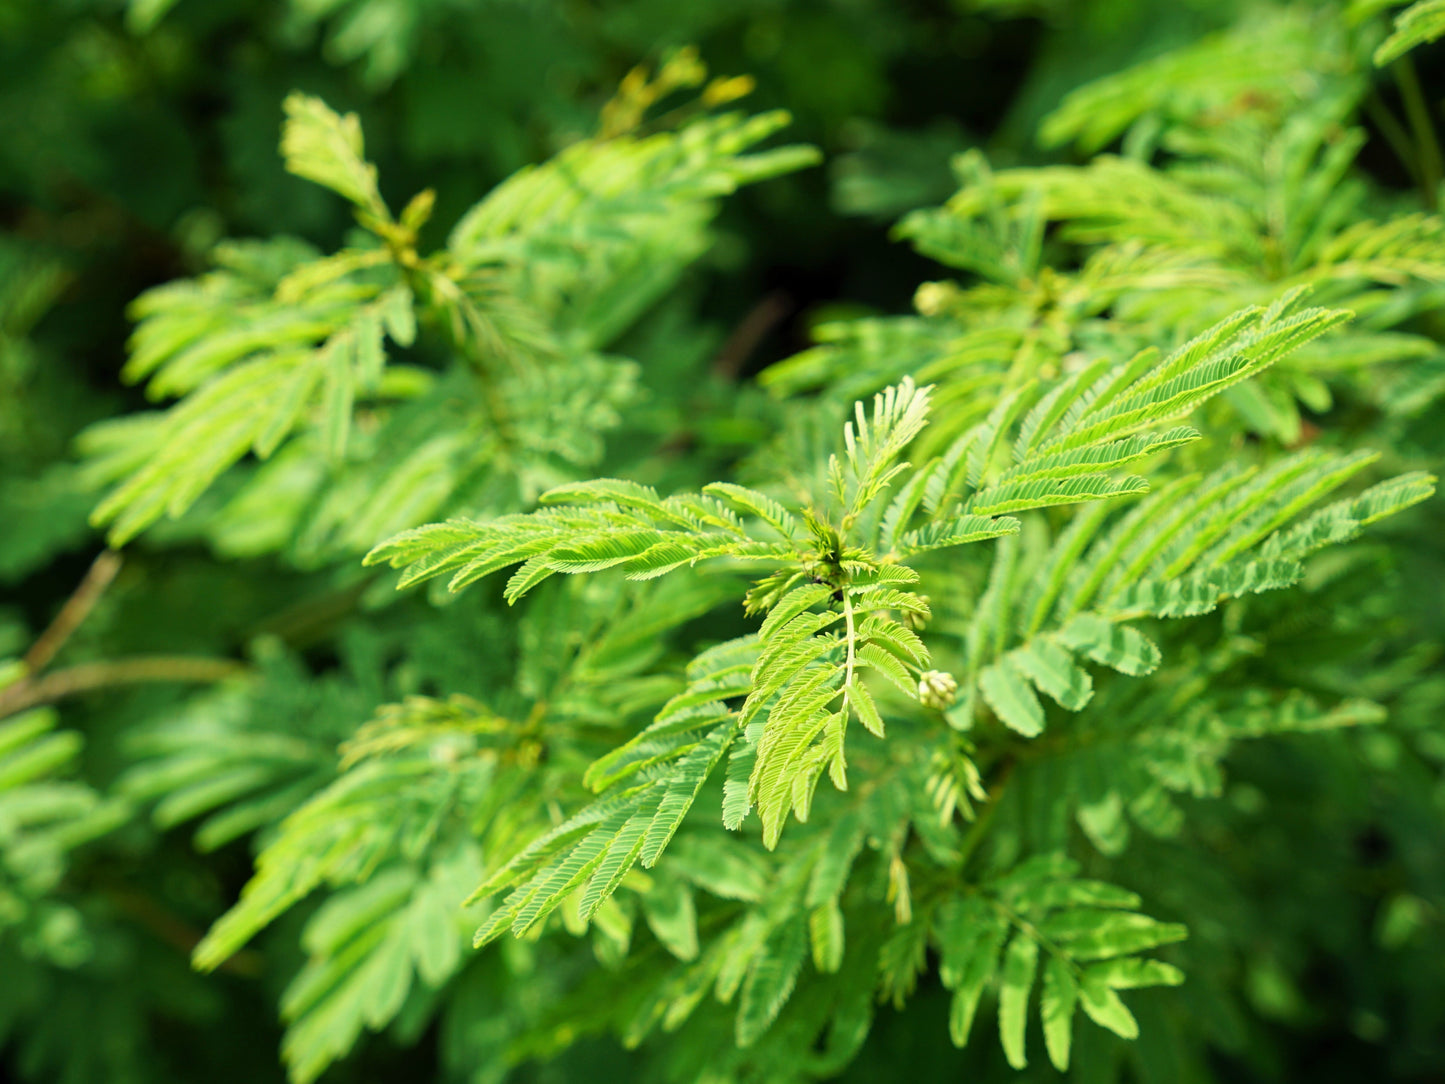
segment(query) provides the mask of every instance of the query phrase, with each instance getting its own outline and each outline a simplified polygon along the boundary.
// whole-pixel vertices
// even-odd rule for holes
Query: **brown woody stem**
[[[78,586],[53,620],[25,655],[23,661],[28,672],[33,675],[44,668],[55,656],[93,608],[115,577],[122,563],[121,554],[108,548],[97,557]]]
[[[216,682],[246,672],[247,666],[234,660],[179,656],[153,656],[80,664],[37,678],[25,678],[0,691],[0,718],[77,694],[123,685],[154,682]]]

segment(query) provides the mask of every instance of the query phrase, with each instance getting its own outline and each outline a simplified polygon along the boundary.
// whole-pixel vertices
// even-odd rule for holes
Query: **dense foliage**
[[[1445,710],[1442,511],[1433,476],[1445,455],[1445,158],[1441,151],[1445,2],[1034,0],[548,4],[508,0],[10,0],[0,7],[0,744],[0,1078],[28,1081],[751,1081],[1076,1078],[1081,1081],[1438,1080],[1445,1069]]]

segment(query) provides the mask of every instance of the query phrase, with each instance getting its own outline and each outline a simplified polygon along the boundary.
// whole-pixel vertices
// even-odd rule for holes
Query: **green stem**
[[[1418,180],[1424,202],[1431,212],[1437,209],[1440,183],[1445,169],[1441,148],[1429,115],[1429,111],[1411,57],[1403,56],[1391,66],[1401,94],[1407,117],[1414,136],[1415,157],[1418,167]]]
[[[998,779],[991,790],[987,803],[974,821],[959,848],[958,870],[962,871],[982,841],[997,811],[1013,770],[1013,762],[1009,761],[1004,767]]]
[[[1420,184],[1420,172],[1415,156],[1409,134],[1405,127],[1384,103],[1377,92],[1373,92],[1365,101],[1366,111],[1374,122],[1402,165],[1415,183]]]
[[[845,708],[848,703],[848,690],[852,685],[855,666],[856,634],[854,623],[854,617],[851,601],[845,588],[844,595],[844,611],[847,642],[847,652],[845,662],[844,698]]]
[[[448,269],[428,265],[406,271],[415,297],[427,297],[438,311],[435,316],[457,349],[474,364],[481,391],[481,404],[493,432],[507,449],[515,449],[520,444],[510,409],[498,390],[499,373],[487,354],[489,347],[496,358],[516,373],[520,366],[501,334],[490,323],[480,307]]]

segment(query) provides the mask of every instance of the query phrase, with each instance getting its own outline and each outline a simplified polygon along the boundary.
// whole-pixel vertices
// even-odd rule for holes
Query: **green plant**
[[[1172,1082],[1307,1072],[1309,1042],[1344,1027],[1406,1080],[1439,1070],[1445,993],[1429,960],[1440,939],[1441,626],[1421,586],[1437,582],[1445,240],[1438,145],[1411,53],[1440,35],[1428,0],[1386,19],[1387,4],[1239,4],[1204,38],[1160,28],[1131,63],[1073,89],[1036,127],[1067,161],[1019,161],[1019,146],[959,153],[951,199],[920,208],[927,185],[856,150],[835,181],[835,204],[905,210],[893,234],[956,277],[917,285],[910,316],[835,311],[812,324],[812,344],[740,380],[746,358],[707,326],[701,285],[767,244],[746,199],[804,223],[813,146],[766,146],[790,117],[734,110],[753,80],[712,77],[690,47],[626,75],[592,136],[565,138],[557,101],[538,122],[558,148],[466,208],[450,172],[400,204],[382,191],[417,172],[360,118],[299,91],[285,96],[281,159],[355,220],[324,246],[287,234],[193,244],[206,266],[138,294],[122,377],[158,407],[68,402],[47,377],[46,313],[66,299],[66,262],[19,238],[0,249],[0,374],[21,409],[0,411],[0,438],[18,454],[0,494],[21,527],[0,543],[0,575],[16,581],[85,538],[84,510],[109,547],[38,638],[21,609],[1,612],[0,753],[0,1027],[28,1078],[182,1080],[199,1064],[251,1080],[272,1070],[264,1024],[279,1008],[281,1061],[297,1084],[390,1072],[389,1049],[436,1048],[437,1079],[775,1081],[887,1076],[901,1047],[932,1073]],[[326,28],[321,49],[382,95],[481,3],[296,3],[283,34]],[[1054,19],[1056,40],[1148,13],[1144,4],[970,4],[969,20]],[[160,48],[199,4],[121,4],[136,49]],[[783,4],[775,17],[830,42],[843,26]],[[1389,189],[1364,166],[1383,143],[1412,188]],[[176,1055],[146,1036],[159,1018],[205,1049]],[[1354,976],[1341,996],[1313,989],[1335,967]],[[936,147],[938,134],[890,135],[898,148]],[[1376,64],[1392,64],[1398,99],[1384,96]],[[840,20],[899,20],[865,5]],[[804,130],[831,139],[826,108]]]

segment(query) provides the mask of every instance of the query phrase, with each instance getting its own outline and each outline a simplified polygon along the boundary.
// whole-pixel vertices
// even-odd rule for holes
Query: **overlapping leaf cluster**
[[[903,217],[896,234],[958,275],[917,289],[914,314],[823,322],[814,346],[763,371],[764,394],[733,387],[735,356],[697,381],[716,340],[678,288],[710,247],[722,198],[815,160],[810,148],[757,149],[786,118],[719,111],[751,84],[708,77],[690,49],[627,77],[592,138],[575,139],[463,211],[440,248],[423,243],[441,201],[425,190],[393,214],[355,117],[292,94],[281,146],[288,170],[346,200],[358,227],[334,253],[285,236],[215,245],[212,270],[143,293],[125,375],[170,406],[93,425],[81,441],[86,461],[0,482],[0,505],[25,513],[0,575],[26,570],[80,529],[64,510],[104,483],[96,520],[141,557],[67,649],[80,657],[190,605],[218,653],[214,687],[90,707],[60,730],[49,706],[0,718],[0,1037],[13,1034],[31,1075],[62,1064],[76,1081],[152,1024],[119,989],[173,990],[173,1022],[239,1018],[229,989],[277,990],[283,1060],[297,1084],[385,1071],[386,1052],[436,1037],[445,1076],[499,1082],[535,1060],[594,1075],[603,1035],[634,1051],[628,1072],[679,1082],[801,1081],[897,1071],[898,1036],[953,1071],[999,1080],[1040,1061],[1099,1080],[1210,1079],[1220,1064],[1276,1065],[1290,1033],[1346,1018],[1355,1038],[1430,1069],[1432,1023],[1445,1017],[1433,956],[1445,887],[1428,853],[1445,756],[1437,621],[1422,586],[1445,574],[1430,536],[1445,297],[1437,164],[1417,115],[1393,127],[1377,61],[1413,111],[1411,64],[1441,31],[1439,3],[1252,4],[1230,28],[1073,90],[1041,125],[1041,142],[1079,154],[1068,164],[997,168],[978,150],[958,157],[954,198]],[[309,1],[288,4],[295,41],[322,27],[330,62],[360,61],[373,88],[435,55],[438,30],[474,5]],[[45,367],[25,336],[62,293],[65,272],[25,249],[0,292],[0,379],[31,396]],[[1108,23],[1130,4],[980,3],[973,10],[1036,18],[1055,35]],[[704,17],[747,21],[750,53],[830,22],[780,6]],[[1308,984],[1338,953],[1377,1001],[1336,1005]],[[1394,142],[1419,197],[1383,190],[1369,163],[1380,133]],[[915,207],[922,178],[867,176],[878,206]],[[4,448],[33,445],[43,421],[0,408]],[[186,6],[136,0],[129,25],[166,30]],[[124,870],[137,854],[176,873],[141,892]],[[615,36],[641,16],[626,4],[597,18]],[[554,17],[491,4],[501,43],[509,20]],[[79,731],[96,720],[95,764],[78,765]],[[23,641],[25,615],[4,610],[0,641]],[[229,879],[244,845],[255,860],[239,893]],[[1402,990],[1414,996],[1409,1025],[1386,1014]],[[80,850],[123,824],[95,863]],[[961,144],[911,133],[899,147]]]
[[[871,419],[860,405],[812,492],[799,502],[727,483],[665,498],[635,483],[607,479],[551,491],[538,512],[480,522],[459,520],[415,529],[377,548],[369,558],[403,568],[402,586],[446,575],[453,591],[516,564],[503,596],[511,604],[554,574],[617,571],[642,581],[708,564],[765,570],[746,595],[747,610],[765,615],[756,632],[707,650],[688,667],[689,684],[635,738],[593,763],[585,780],[601,797],[522,849],[485,879],[475,898],[503,896],[477,934],[477,944],[532,931],[559,907],[572,906],[584,924],[623,884],[633,866],[656,867],[713,773],[725,765],[721,825],[738,830],[756,808],[766,848],[778,848],[789,812],[807,824],[824,769],[840,791],[849,788],[847,726],[854,717],[885,743],[885,716],[867,681],[874,674],[918,718],[944,707],[954,728],[971,731],[982,708],[1027,739],[1045,731],[1045,713],[1035,687],[1069,711],[1085,710],[1094,689],[1076,654],[1138,678],[1157,668],[1161,650],[1127,621],[1206,614],[1229,598],[1285,587],[1299,578],[1304,556],[1429,495],[1429,476],[1405,476],[1297,519],[1305,509],[1369,464],[1370,456],[1301,455],[1260,470],[1226,470],[1206,479],[1186,477],[1139,502],[1105,532],[1110,499],[1148,492],[1144,478],[1117,473],[1149,456],[1198,441],[1196,429],[1163,426],[1343,322],[1348,313],[1297,307],[1297,290],[1266,309],[1243,310],[1161,359],[1149,350],[1120,365],[1098,361],[1044,387],[1030,384],[1001,399],[985,418],[915,466],[900,460],[906,448],[922,449],[930,392],[907,379],[875,397]],[[1052,1057],[1065,1066],[1075,1005],[1125,1036],[1134,1028],[1113,987],[1176,980],[1174,972],[1139,960],[1118,971],[1081,972],[1063,948],[1047,969],[1044,1010]],[[964,663],[959,676],[932,669],[934,655],[920,634],[939,595],[912,562],[932,563],[935,551],[1000,539],[993,567],[974,605],[962,607]],[[782,912],[769,924],[763,958],[746,973],[770,985],[763,1020],[776,1019],[799,977],[803,929]],[[1031,926],[1011,942],[1002,971],[1004,1042],[1011,1063],[1023,1064],[1022,1025],[1042,935]],[[1009,513],[1083,505],[1029,577],[1018,563],[1021,521]],[[929,787],[944,812],[944,850],[955,808],[980,798],[977,772],[966,753]],[[822,972],[838,968],[842,916],[835,902],[810,919],[816,961]],[[899,921],[921,931],[907,900],[908,865],[896,854],[890,874]],[[1085,910],[1075,937],[1109,939],[1115,918]],[[738,1022],[739,1042],[755,1041],[757,1004],[745,996]],[[991,961],[967,966],[970,1006],[993,973]],[[884,989],[902,982],[882,957],[877,964]],[[959,1009],[955,1040],[964,1040],[972,1007]],[[912,740],[948,745],[947,730]],[[735,988],[717,976],[720,998]]]
[[[136,326],[124,378],[146,382],[151,399],[181,398],[167,410],[105,422],[83,436],[91,483],[119,482],[92,515],[119,545],[162,518],[183,515],[226,471],[250,453],[261,465],[208,528],[221,549],[247,555],[285,547],[309,563],[338,550],[365,550],[386,535],[457,507],[504,509],[602,455],[602,438],[634,398],[635,364],[603,353],[705,251],[718,198],[740,187],[811,163],[811,148],[785,147],[746,153],[787,121],[781,110],[749,117],[734,111],[694,117],[676,131],[637,133],[648,103],[705,82],[706,69],[686,51],[667,63],[651,83],[640,73],[613,104],[613,128],[507,180],[460,218],[443,249],[425,255],[418,246],[436,198],[426,189],[394,216],[380,194],[376,168],[367,161],[359,121],[303,94],[289,96],[281,148],[289,171],[334,191],[351,203],[361,230],[351,246],[327,256],[294,239],[224,243],[214,252],[218,270],[153,289],[132,304]],[[702,89],[703,108],[716,109],[748,90],[746,81],[718,79]]]

